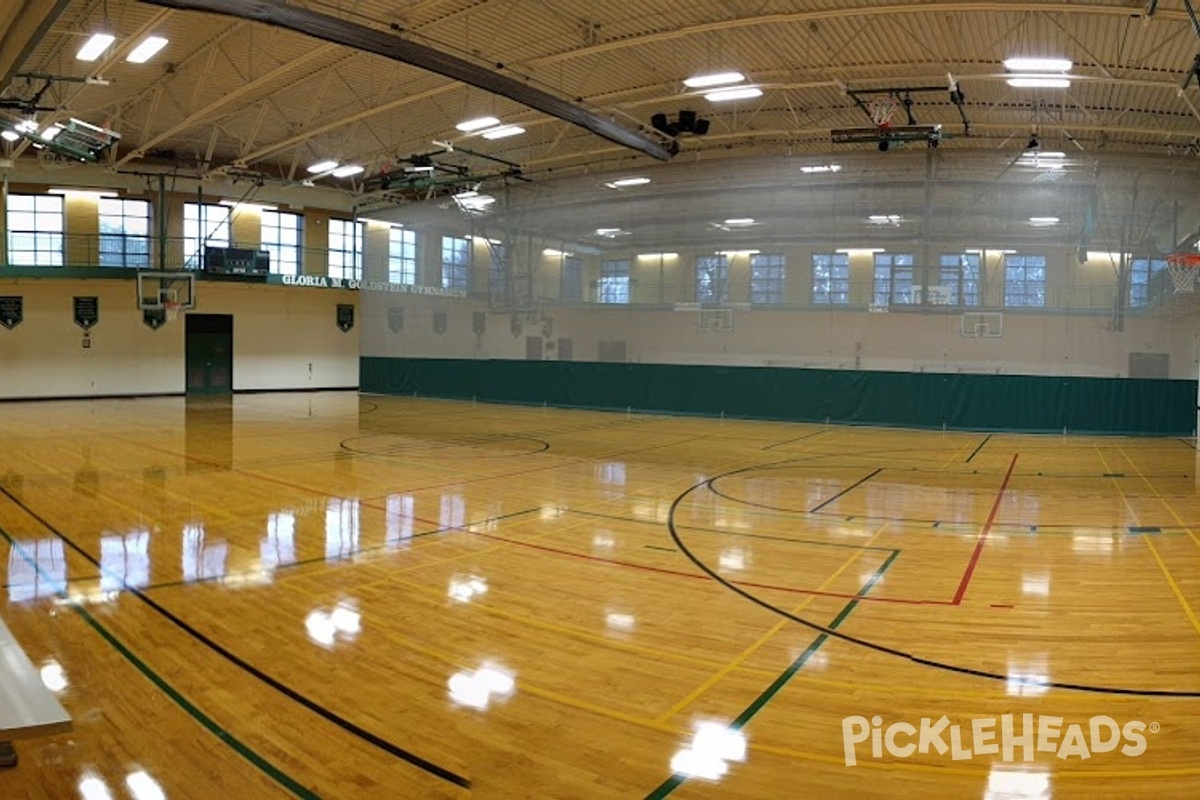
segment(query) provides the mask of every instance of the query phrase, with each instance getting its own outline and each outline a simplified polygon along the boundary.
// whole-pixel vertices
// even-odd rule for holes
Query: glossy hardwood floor
[[[951,433],[642,416],[329,393],[191,401],[175,399],[0,405],[0,554],[7,566],[0,614],[76,721],[72,734],[20,743],[21,766],[0,774],[3,798],[427,798],[936,798],[1197,797],[1200,786],[1200,494],[1193,441]],[[1007,757],[1002,748],[1003,714],[1014,714]]]

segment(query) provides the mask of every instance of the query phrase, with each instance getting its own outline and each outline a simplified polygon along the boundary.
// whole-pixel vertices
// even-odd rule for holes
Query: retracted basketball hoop
[[[1168,268],[1174,287],[1175,293],[1194,293],[1197,281],[1197,277],[1200,272],[1200,252],[1172,253],[1166,257]]]

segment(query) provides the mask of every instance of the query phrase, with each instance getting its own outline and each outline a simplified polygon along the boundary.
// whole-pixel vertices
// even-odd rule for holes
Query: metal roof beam
[[[613,142],[663,161],[671,159],[669,151],[654,139],[619,125],[608,118],[518,80],[497,73],[473,63],[429,47],[402,39],[392,34],[273,0],[145,0],[149,3],[175,9],[204,11],[258,21],[338,44],[349,46],[421,68],[508,98],[581,127]]]

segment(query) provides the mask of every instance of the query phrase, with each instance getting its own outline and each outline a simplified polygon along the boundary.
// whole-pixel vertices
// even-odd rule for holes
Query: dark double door
[[[186,390],[187,394],[224,394],[232,392],[233,355],[233,315],[201,314],[185,314]]]

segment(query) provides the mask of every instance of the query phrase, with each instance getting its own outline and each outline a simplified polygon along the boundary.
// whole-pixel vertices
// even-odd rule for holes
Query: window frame
[[[1047,257],[1043,255],[1019,254],[1005,254],[1003,259],[1004,277],[1004,308],[1045,308],[1047,304]],[[1041,270],[1041,279],[1031,284],[1028,270]],[[1022,270],[1020,284],[1014,284],[1011,278],[1011,270]],[[1026,302],[1032,297],[1040,298],[1040,302]],[[1012,302],[1020,296],[1023,302]],[[1010,263],[1015,261],[1023,262],[1019,264]],[[1039,262],[1030,265],[1030,261]]]
[[[729,259],[726,254],[696,256],[695,264],[696,302],[703,304],[727,304],[729,300]]]
[[[811,301],[814,305],[850,305],[850,274],[849,253],[814,253],[811,257],[812,294]],[[824,276],[819,274],[819,270],[825,270],[829,273]],[[826,289],[821,288],[822,281],[827,283]]]
[[[413,286],[417,284],[417,232],[411,229],[392,225],[389,229],[388,242],[388,281],[392,283]],[[396,233],[400,234],[398,242]],[[397,255],[397,247],[401,251]],[[412,255],[406,255],[410,250]]]
[[[7,262],[9,266],[62,267],[65,261],[65,200],[62,196],[50,194],[18,194],[9,194],[6,213]],[[31,226],[18,227],[13,224],[14,215],[21,216],[30,215]],[[27,198],[30,208],[14,208],[14,201],[22,206]],[[55,219],[57,223],[49,224],[43,222]],[[18,254],[33,254],[28,259]]]
[[[600,261],[600,274],[597,286],[597,302],[601,304],[620,305],[629,305],[631,301],[631,259],[609,259]]]
[[[365,240],[365,222],[339,218],[330,218],[328,232],[328,253],[326,271],[328,277],[343,280],[361,280],[363,267],[363,247]],[[341,245],[335,248],[335,236]],[[347,241],[350,246],[346,247]]]
[[[786,301],[787,261],[786,255],[782,253],[767,253],[750,254],[750,301],[752,305],[783,305]],[[770,274],[756,274],[757,270],[770,271]]]
[[[260,249],[270,253],[270,270],[272,274],[296,275],[301,274],[304,236],[304,215],[274,210],[270,211],[264,210],[261,214]],[[284,233],[294,231],[295,243],[280,242]],[[286,217],[294,220],[295,225],[285,227],[282,223]],[[276,217],[275,224],[268,224],[268,216]],[[268,232],[274,233],[269,237]]]
[[[443,289],[469,291],[471,278],[472,240],[464,236],[442,235],[441,240],[441,281]]]
[[[184,243],[183,268],[199,270],[204,267],[204,248],[208,246],[219,247],[232,247],[232,207],[220,204],[208,203],[185,202],[183,218],[184,228],[183,244]],[[224,215],[224,219],[213,223],[211,211],[216,211]],[[194,218],[188,212],[196,211]]]
[[[1129,270],[1128,300],[1127,306],[1131,308],[1140,308],[1150,304],[1150,288],[1155,276],[1161,271],[1167,269],[1168,263],[1165,258],[1144,258],[1131,258]]]
[[[946,276],[953,271],[954,296],[950,305],[961,307],[980,307],[982,298],[981,285],[983,260],[980,253],[961,252],[963,253],[944,253],[939,258],[938,285],[947,286]],[[967,277],[967,270],[974,270],[973,277]],[[964,259],[971,263],[963,264]]]
[[[919,287],[916,270],[914,253],[873,253],[873,270],[872,301],[875,306],[915,306],[915,294]],[[903,291],[907,287],[907,296]],[[906,279],[902,273],[907,273]]]

